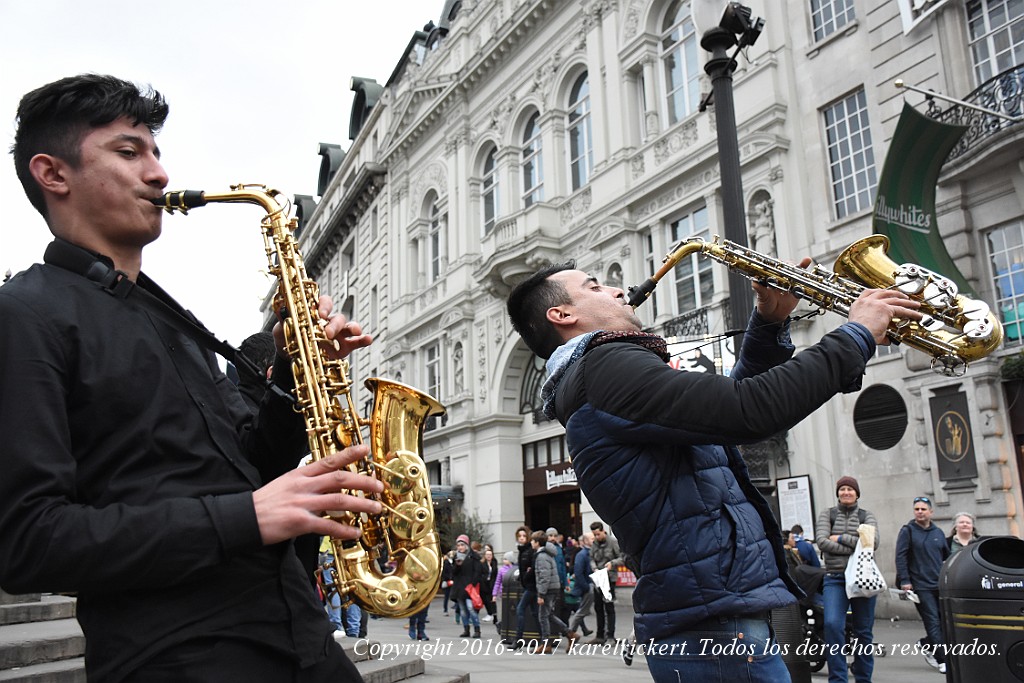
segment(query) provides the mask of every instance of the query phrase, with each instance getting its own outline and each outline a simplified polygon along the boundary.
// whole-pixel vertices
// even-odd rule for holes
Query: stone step
[[[85,640],[78,623],[75,619],[56,620],[0,626],[0,670],[8,669],[84,656]]]
[[[426,665],[424,674],[416,677],[411,683],[470,683],[470,674],[467,672],[458,671],[430,664]]]
[[[85,683],[86,679],[83,657],[69,659],[4,670],[0,670],[0,683]],[[383,666],[371,672],[365,671],[360,667],[365,683],[387,681],[391,683],[411,679],[413,683],[471,683],[469,674],[431,665],[410,668],[405,662],[382,662]]]
[[[19,594],[10,594],[0,588],[0,605],[29,602],[38,602],[41,597],[41,593]]]
[[[53,662],[41,663],[23,667],[17,667],[0,671],[0,683],[86,683],[84,658],[77,657]]]
[[[389,660],[375,660],[366,659],[356,663],[356,667],[359,671],[365,683],[393,683],[406,680],[413,677],[422,675],[425,670],[425,663],[421,658],[412,656],[405,656]]]
[[[13,624],[74,618],[76,613],[76,600],[70,597],[55,595],[43,595],[39,600],[23,602],[13,602],[0,605],[0,626]]]
[[[84,654],[85,641],[77,621],[72,618],[29,623],[22,623],[0,626],[0,682],[35,683],[85,683]],[[434,666],[428,667],[423,659],[413,656],[405,656],[389,660],[370,659],[369,648],[364,640],[359,648],[355,639],[340,639],[340,643],[361,674],[365,683],[394,683],[414,679],[414,683],[469,683],[469,674]]]

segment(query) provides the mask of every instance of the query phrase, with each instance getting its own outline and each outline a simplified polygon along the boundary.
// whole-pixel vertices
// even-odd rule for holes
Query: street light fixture
[[[733,74],[737,65],[735,58],[739,51],[753,44],[762,32],[765,20],[752,17],[751,9],[738,3],[724,0],[691,0],[691,13],[696,30],[701,36],[701,46],[712,55],[705,65],[705,70],[712,82],[712,93],[700,104],[700,111],[706,110],[709,99],[713,98],[715,108],[717,140],[721,178],[721,190],[726,239],[747,246],[747,236],[733,91]],[[729,279],[731,325],[734,330],[745,330],[752,310],[749,282],[742,274],[730,270]],[[731,56],[727,52],[734,46],[735,50]]]

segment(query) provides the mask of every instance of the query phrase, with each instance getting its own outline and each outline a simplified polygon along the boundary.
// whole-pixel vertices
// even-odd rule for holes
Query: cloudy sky
[[[106,73],[155,87],[169,99],[171,115],[157,140],[172,188],[225,192],[232,183],[264,183],[291,195],[316,195],[320,142],[336,143],[347,149],[352,76],[369,77],[384,85],[413,33],[440,15],[444,0],[391,0],[367,3],[350,0],[300,0],[288,3],[265,0],[180,0],[170,5],[108,0],[95,3],[72,0],[0,0],[0,129],[5,153],[13,142],[17,104],[24,93],[65,76],[87,72]],[[260,326],[259,303],[270,287],[259,224],[263,211],[257,206],[216,204],[182,215],[165,216],[163,237],[144,252],[143,269],[220,336],[235,344]],[[0,228],[0,276],[9,269],[16,273],[37,262],[51,237],[40,215],[30,206],[16,177],[9,153],[0,163],[0,187],[4,203]]]

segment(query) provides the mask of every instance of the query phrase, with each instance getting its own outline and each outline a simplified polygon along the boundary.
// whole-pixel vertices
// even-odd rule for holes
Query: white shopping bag
[[[606,602],[610,602],[613,598],[610,590],[609,575],[608,568],[603,568],[591,574],[590,577],[594,584],[600,588]]]
[[[850,558],[845,573],[847,598],[866,598],[875,596],[887,591],[887,585],[874,559],[874,528],[863,523],[858,530],[861,536],[853,553]],[[867,535],[869,543],[864,542]]]

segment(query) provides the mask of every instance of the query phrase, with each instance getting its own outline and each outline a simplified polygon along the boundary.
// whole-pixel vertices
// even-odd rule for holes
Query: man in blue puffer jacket
[[[793,296],[756,286],[757,302],[732,376],[672,370],[664,340],[646,332],[620,288],[603,286],[571,262],[542,269],[513,288],[507,306],[513,325],[536,355],[548,359],[548,380],[544,387],[545,413],[565,424],[568,446],[580,486],[600,518],[610,523],[624,552],[639,559],[641,574],[633,595],[637,641],[655,681],[789,681],[789,674],[780,656],[764,653],[771,636],[767,611],[793,603],[799,590],[786,573],[780,530],[768,506],[752,484],[736,444],[758,441],[792,427],[837,393],[859,389],[864,368],[893,317],[919,320],[918,304],[897,291],[866,290],[851,307],[849,321],[794,358],[787,319],[797,302]]]

